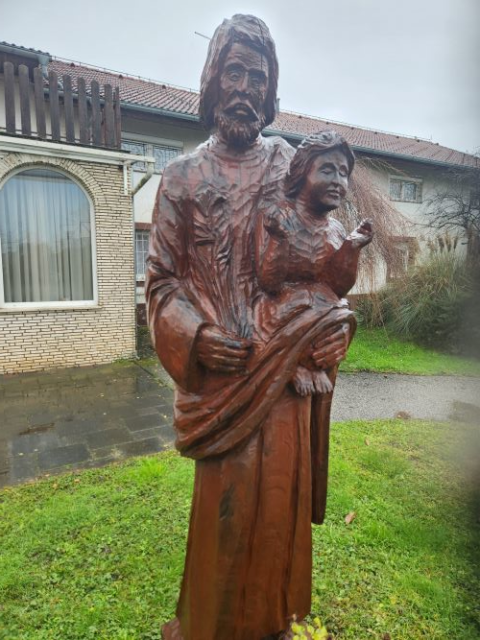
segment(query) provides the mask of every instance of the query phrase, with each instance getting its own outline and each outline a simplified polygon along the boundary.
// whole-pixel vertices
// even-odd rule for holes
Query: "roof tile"
[[[281,111],[268,130],[286,136],[304,136],[328,129],[336,129],[355,148],[362,150],[409,157],[430,162],[480,167],[480,160],[474,156],[444,147],[433,142],[334,122],[315,117],[285,111]],[[74,63],[70,63],[54,59],[50,62],[49,67],[60,75],[67,74],[71,75],[75,85],[75,80],[81,76],[89,81],[96,79],[101,85],[110,84],[114,87],[119,87],[122,103],[126,104],[144,106],[177,114],[198,117],[199,97],[198,92],[169,85]]]

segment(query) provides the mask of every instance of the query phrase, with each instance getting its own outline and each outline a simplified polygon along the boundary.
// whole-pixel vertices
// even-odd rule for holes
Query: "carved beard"
[[[265,125],[265,119],[262,113],[259,118],[253,121],[247,121],[239,120],[226,114],[224,111],[216,114],[215,119],[215,123],[223,139],[233,146],[242,147],[248,146],[255,141]]]

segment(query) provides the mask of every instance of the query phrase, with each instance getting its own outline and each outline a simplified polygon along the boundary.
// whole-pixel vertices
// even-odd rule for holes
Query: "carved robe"
[[[253,302],[257,289],[254,272],[254,230],[259,202],[270,197],[281,185],[293,150],[282,138],[259,138],[251,148],[237,152],[229,151],[214,137],[191,154],[171,163],[165,170],[155,206],[147,279],[147,296],[150,327],[159,358],[176,383],[175,406],[176,445],[182,454],[196,459],[195,483],[185,568],[176,619],[164,627],[164,637],[191,640],[257,640],[286,628],[291,615],[304,616],[310,611],[311,583],[311,521],[321,521],[323,506],[312,508],[312,482],[314,496],[325,487],[326,461],[317,477],[312,479],[311,462],[318,468],[317,443],[328,436],[330,397],[323,397],[321,402],[299,397],[288,385],[304,347],[330,327],[351,319],[346,309],[331,310],[322,319],[311,309],[295,318],[265,345],[257,337],[253,320]],[[197,363],[195,343],[199,330],[206,324],[215,324],[255,342],[246,375],[218,374],[206,371]],[[325,424],[328,430],[318,431],[316,424]]]

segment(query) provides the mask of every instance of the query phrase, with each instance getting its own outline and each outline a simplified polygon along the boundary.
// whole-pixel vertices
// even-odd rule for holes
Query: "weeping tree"
[[[409,223],[391,203],[386,194],[378,187],[373,178],[374,172],[385,172],[389,167],[386,162],[365,158],[357,160],[354,171],[350,180],[349,191],[346,201],[333,215],[340,220],[348,232],[354,229],[363,219],[368,218],[372,221],[374,232],[374,239],[371,244],[362,250],[359,273],[357,281],[362,291],[375,291],[379,267],[383,262],[387,264],[394,270],[399,266],[402,259],[397,249],[396,238],[405,236]]]

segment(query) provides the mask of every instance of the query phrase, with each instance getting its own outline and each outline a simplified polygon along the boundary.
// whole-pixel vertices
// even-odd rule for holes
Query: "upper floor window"
[[[0,243],[1,247],[0,276],[0,306],[34,306],[65,305],[93,303],[95,298],[93,270],[92,213],[90,202],[83,190],[72,180],[61,172],[45,168],[23,170],[9,178],[0,190]]]
[[[161,173],[164,169],[168,162],[182,153],[182,149],[178,147],[172,146],[146,143],[146,142],[127,140],[122,140],[122,149],[138,155],[154,156],[155,160],[154,172]],[[142,162],[138,162],[133,165],[134,171],[146,171],[146,164]]]
[[[390,199],[396,201],[405,202],[422,203],[422,181],[417,179],[410,179],[394,177],[390,177]]]

